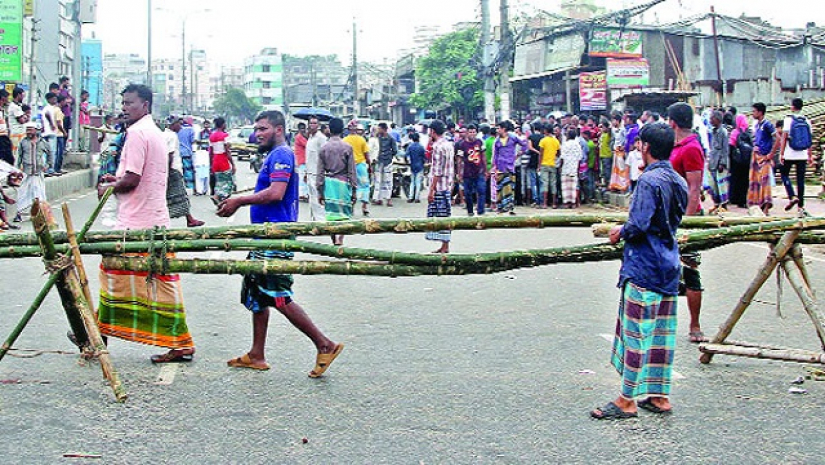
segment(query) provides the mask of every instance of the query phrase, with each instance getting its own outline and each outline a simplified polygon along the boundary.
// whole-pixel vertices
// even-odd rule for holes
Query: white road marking
[[[674,370],[673,369],[672,374],[673,380],[681,380],[686,379],[686,376],[685,376],[678,372]],[[614,336],[615,335],[602,333],[603,334],[599,334],[600,337],[611,343],[613,342]]]
[[[154,384],[157,385],[170,385],[173,383],[179,368],[177,364],[172,363],[163,365]]]
[[[770,247],[764,244],[750,243],[745,243],[745,245],[765,250],[770,250]],[[811,254],[808,254],[804,256],[804,260],[808,260],[825,263],[825,259],[819,258],[820,257],[811,256]]]

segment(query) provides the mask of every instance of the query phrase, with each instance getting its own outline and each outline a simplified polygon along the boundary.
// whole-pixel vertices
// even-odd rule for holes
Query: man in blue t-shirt
[[[285,122],[283,114],[277,111],[265,111],[256,118],[255,129],[260,153],[267,154],[258,176],[254,195],[232,197],[220,203],[217,214],[223,217],[232,216],[242,206],[250,205],[251,222],[255,224],[270,222],[296,222],[298,217],[298,178],[296,174],[294,153],[285,142]],[[309,377],[320,377],[343,349],[344,344],[333,342],[316,326],[302,308],[292,300],[292,275],[247,274],[244,278],[241,294],[241,301],[253,314],[253,338],[252,347],[248,353],[226,363],[232,367],[268,370],[271,366],[266,363],[265,348],[270,309],[275,308],[280,312],[298,329],[309,337],[317,348],[316,364]],[[250,252],[248,259],[254,260],[292,259],[293,253],[279,250],[258,250]]]

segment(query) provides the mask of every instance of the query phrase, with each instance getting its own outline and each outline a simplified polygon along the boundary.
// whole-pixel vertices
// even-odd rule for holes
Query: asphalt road
[[[312,344],[276,314],[271,319],[267,353],[273,370],[261,373],[227,368],[224,362],[247,351],[251,337],[250,315],[239,303],[240,276],[185,276],[184,287],[189,323],[198,347],[194,364],[154,367],[147,358],[158,350],[113,339],[109,348],[130,396],[126,404],[116,404],[97,364],[80,365],[75,355],[49,353],[33,358],[8,357],[0,363],[0,455],[7,464],[95,463],[118,464],[167,463],[229,464],[286,463],[326,464],[653,463],[799,464],[823,463],[821,416],[825,383],[806,381],[807,395],[789,395],[790,381],[804,373],[804,365],[719,356],[709,366],[698,364],[698,350],[687,341],[687,310],[681,299],[674,396],[675,414],[664,418],[642,413],[638,419],[609,423],[589,419],[588,411],[616,397],[619,378],[608,364],[616,311],[618,262],[550,266],[488,276],[399,278],[314,276],[296,278],[296,299],[331,337],[348,345],[323,379],[307,378],[314,361]],[[711,333],[724,321],[767,253],[762,245],[736,244],[705,253],[702,269],[706,290],[704,326]],[[735,331],[734,338],[816,350],[818,344],[813,327],[787,283],[781,300],[784,319],[776,316],[777,285],[771,280]],[[585,229],[460,232],[454,234],[454,252],[489,251],[589,243],[595,241]],[[45,279],[38,259],[2,261],[4,310],[0,322],[2,338],[10,332]],[[19,348],[71,352],[65,319],[54,292],[15,345]],[[435,248],[419,234],[347,237],[347,245],[425,252]],[[231,220],[217,218],[209,200],[193,198],[195,215],[212,225],[248,222],[245,210]],[[373,207],[374,217],[424,216],[424,206],[400,203],[392,209]],[[824,255],[808,253],[815,287],[825,293]],[[69,200],[76,224],[91,212],[95,200],[91,195]],[[103,456],[99,460],[62,458],[69,451]],[[99,260],[90,256],[84,261],[94,277]],[[209,253],[215,257],[239,257],[243,254]],[[251,175],[244,173],[241,185],[251,183]]]

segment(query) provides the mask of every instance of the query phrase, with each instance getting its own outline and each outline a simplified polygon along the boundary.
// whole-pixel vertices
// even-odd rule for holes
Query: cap
[[[179,121],[183,121],[183,118],[180,117],[176,115],[171,115],[166,118],[166,123],[168,124],[172,124]]]
[[[39,128],[38,124],[35,122],[32,121],[25,123],[24,128],[29,129],[27,128],[31,128],[38,129]]]

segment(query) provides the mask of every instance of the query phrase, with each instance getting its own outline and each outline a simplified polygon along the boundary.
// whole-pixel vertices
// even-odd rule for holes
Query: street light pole
[[[187,112],[187,100],[186,77],[186,54],[185,43],[186,45],[185,36],[186,24],[187,18],[183,18],[182,23],[182,30],[181,34],[182,42],[182,70],[181,74],[182,80],[182,99],[183,113],[186,114]]]
[[[147,77],[146,75],[147,82],[147,86],[154,90],[153,87],[152,59],[152,0],[147,0],[148,12],[147,29]]]

